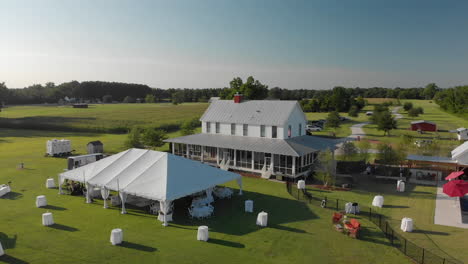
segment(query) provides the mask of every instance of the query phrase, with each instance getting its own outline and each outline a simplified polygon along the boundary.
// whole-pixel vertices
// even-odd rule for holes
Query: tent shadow
[[[146,246],[139,244],[134,243],[125,241],[122,242],[122,243],[118,245],[118,246],[126,248],[131,249],[148,252],[153,252],[157,251],[157,249],[152,247]]]
[[[79,229],[73,227],[60,224],[54,223],[56,224],[54,224],[50,226],[47,226],[54,229],[66,231],[71,232],[75,232],[79,230]]]
[[[15,192],[10,192],[1,197],[0,198],[1,199],[15,200],[20,199],[23,195],[21,193]]]
[[[52,210],[62,211],[67,210],[66,208],[62,207],[60,207],[52,205],[49,205],[45,206],[40,208],[42,208]]]
[[[229,241],[217,239],[210,238],[207,242],[210,243],[224,246],[238,248],[245,248],[245,245],[240,243]]]
[[[5,263],[12,264],[28,264],[29,262],[24,261],[20,259],[14,257],[7,254],[0,256],[0,261]]]
[[[9,238],[7,234],[0,232],[0,241],[2,245],[3,249],[12,249],[16,247],[16,243],[17,237],[16,233],[13,237]]]

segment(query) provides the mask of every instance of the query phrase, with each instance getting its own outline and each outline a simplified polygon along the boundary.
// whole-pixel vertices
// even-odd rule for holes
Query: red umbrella
[[[468,194],[468,182],[466,182],[462,180],[453,180],[443,185],[443,192],[449,196],[452,197],[463,197],[467,192]]]
[[[453,172],[448,175],[445,179],[445,180],[449,180],[457,178],[465,173],[463,172],[465,171],[456,171],[458,172]]]

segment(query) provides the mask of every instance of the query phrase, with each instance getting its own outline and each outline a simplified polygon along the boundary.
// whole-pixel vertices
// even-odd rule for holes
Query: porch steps
[[[273,169],[272,171],[272,167],[271,167],[267,170],[266,171],[266,167],[264,164],[264,167],[262,169],[261,178],[265,179],[269,179],[271,177],[272,173]]]

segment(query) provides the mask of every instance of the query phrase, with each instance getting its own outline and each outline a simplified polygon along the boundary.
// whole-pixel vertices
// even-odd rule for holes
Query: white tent
[[[102,196],[105,200],[109,195],[109,190],[119,191],[122,201],[122,213],[125,213],[125,202],[127,194],[130,194],[148,199],[160,201],[161,205],[161,210],[165,213],[170,210],[171,202],[175,200],[213,187],[236,179],[240,187],[240,193],[242,193],[242,187],[241,176],[238,174],[218,169],[205,164],[168,153],[148,150],[136,149],[129,149],[96,162],[59,174],[59,180],[60,184],[65,179],[86,183],[88,187],[95,186],[101,187]]]

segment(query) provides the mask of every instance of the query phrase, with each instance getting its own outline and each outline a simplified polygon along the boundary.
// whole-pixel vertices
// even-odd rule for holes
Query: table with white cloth
[[[405,190],[405,182],[402,180],[398,180],[397,183],[397,191],[400,192],[404,192]]]
[[[54,188],[56,187],[55,182],[53,178],[50,178],[46,180],[46,188],[50,188],[48,189]]]
[[[197,240],[202,241],[208,241],[209,237],[209,233],[208,226],[199,226],[198,229],[197,236]]]
[[[0,185],[0,197],[1,197],[6,194],[12,191],[11,190],[11,189],[9,185]]]
[[[193,207],[190,211],[190,213],[192,217],[199,218],[204,218],[208,217],[212,215],[214,210],[214,207],[210,205],[206,206],[196,207]]]
[[[229,188],[225,187],[221,188],[215,188],[213,191],[214,195],[221,199],[225,198],[229,198],[233,195],[233,191]]]
[[[0,256],[3,256],[5,254],[1,243],[0,241]]]
[[[42,224],[45,226],[49,226],[54,224],[53,216],[52,213],[48,212],[47,213],[43,213],[42,216]]]
[[[405,232],[412,232],[413,230],[413,220],[414,219],[405,217],[405,218],[402,219],[401,224],[401,230]]]
[[[101,188],[97,187],[93,187],[95,188],[90,188],[89,192],[89,196],[92,198],[102,198],[101,192]]]
[[[252,213],[253,211],[253,201],[251,200],[246,200],[245,203],[245,212],[249,212]]]
[[[378,195],[374,197],[372,204],[374,206],[382,208],[384,203],[384,197],[380,195]]]
[[[268,217],[268,213],[262,211],[262,212],[259,213],[257,217],[256,224],[260,226],[265,227],[267,226]]]
[[[192,207],[199,207],[203,206],[208,205],[213,202],[214,202],[214,200],[212,196],[201,196],[203,197],[198,197],[193,199],[192,202]]]
[[[46,197],[45,195],[41,195],[36,197],[36,207],[42,207],[47,206],[47,202]]]
[[[122,229],[118,228],[117,229],[113,229],[111,232],[110,241],[112,245],[117,245],[122,243],[123,239],[123,233]]]
[[[112,206],[117,206],[121,205],[121,201],[119,196],[115,195],[111,195],[113,196],[110,196],[110,202]]]
[[[297,184],[297,188],[300,189],[305,189],[306,185],[305,186],[305,181],[303,180],[299,180]]]

